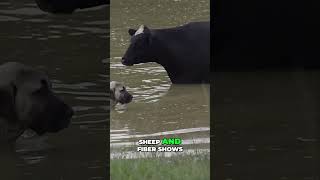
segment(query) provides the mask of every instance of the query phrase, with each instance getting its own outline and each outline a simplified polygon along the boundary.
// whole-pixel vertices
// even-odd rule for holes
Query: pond
[[[111,146],[111,158],[137,158],[148,155],[148,153],[136,153],[136,144],[139,139],[156,139],[164,137],[177,137],[182,138],[184,150],[184,153],[205,152],[209,152],[210,136],[210,122],[209,105],[210,89],[209,85],[172,85],[164,68],[158,64],[152,63],[135,65],[131,67],[123,66],[120,61],[126,50],[129,44],[130,37],[128,33],[129,28],[137,29],[142,24],[152,28],[162,28],[178,26],[193,21],[205,21],[210,20],[209,14],[210,14],[209,0],[167,0],[159,1],[137,0],[119,0],[111,2],[110,44],[111,48],[110,54],[111,58],[110,63],[110,76],[111,80],[123,82],[126,86],[128,91],[134,96],[133,100],[125,109],[116,107],[111,112],[110,136]],[[170,156],[170,152],[166,155]]]
[[[1,64],[10,61],[17,61],[40,69],[46,72],[52,81],[54,90],[68,104],[74,109],[75,113],[70,127],[56,134],[47,134],[41,137],[30,134],[25,134],[11,147],[1,149],[1,172],[0,179],[30,179],[35,180],[80,179],[105,179],[106,173],[107,146],[108,140],[106,136],[108,130],[109,108],[107,104],[107,94],[106,89],[109,77],[109,69],[106,63],[108,58],[109,40],[107,28],[109,24],[109,6],[101,6],[77,11],[71,15],[54,15],[45,13],[38,9],[34,1],[23,0],[19,1],[3,0],[0,4],[0,21],[1,25],[0,38]]]

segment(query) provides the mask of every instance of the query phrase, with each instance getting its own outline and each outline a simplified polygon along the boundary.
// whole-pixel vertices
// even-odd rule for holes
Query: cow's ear
[[[128,32],[130,36],[133,36],[137,30],[133,29],[129,29]]]

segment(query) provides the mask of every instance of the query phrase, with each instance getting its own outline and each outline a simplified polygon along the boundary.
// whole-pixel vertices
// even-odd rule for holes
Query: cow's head
[[[141,25],[138,30],[133,29],[129,29],[128,32],[131,37],[131,41],[129,46],[125,54],[122,58],[122,64],[126,65],[127,66],[131,66],[135,64],[150,62],[152,58],[151,37],[151,33],[150,29],[143,25]]]

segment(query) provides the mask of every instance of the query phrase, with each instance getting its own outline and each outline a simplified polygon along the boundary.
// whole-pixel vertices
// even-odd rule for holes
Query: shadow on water
[[[0,40],[1,64],[10,61],[17,61],[44,71],[48,74],[53,83],[53,89],[67,104],[71,105],[75,112],[71,125],[67,129],[55,134],[47,134],[41,137],[26,133],[11,147],[1,153],[0,168],[6,172],[1,172],[0,179],[30,179],[34,180],[53,179],[105,179],[106,171],[107,143],[106,133],[108,129],[107,125],[109,115],[108,110],[106,89],[108,81],[109,68],[104,64],[108,58],[109,40],[107,29],[109,24],[108,19],[109,10],[108,6],[101,6],[77,11],[70,15],[54,15],[45,13],[38,9],[34,1],[22,0],[18,2],[8,1],[0,2],[0,21],[1,25]]]

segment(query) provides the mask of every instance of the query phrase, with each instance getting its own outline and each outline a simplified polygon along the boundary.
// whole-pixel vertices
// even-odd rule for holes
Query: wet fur
[[[119,103],[122,104],[127,104],[131,102],[133,97],[132,96],[126,89],[123,83],[122,83],[115,81],[111,81],[110,84],[110,106],[113,107],[117,104]]]
[[[27,129],[33,129],[39,136],[48,132],[57,132],[67,127],[73,114],[73,110],[53,93],[51,83],[48,77],[44,73],[20,63],[13,62],[9,62],[1,65],[0,66],[0,130],[2,134],[0,139],[10,140],[15,140]]]

